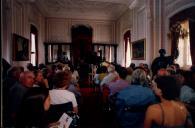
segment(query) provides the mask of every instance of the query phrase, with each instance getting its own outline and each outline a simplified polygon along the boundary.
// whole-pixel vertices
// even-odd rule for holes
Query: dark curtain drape
[[[128,41],[128,39],[130,43],[131,38],[130,40],[130,30],[128,30],[124,35],[125,49],[125,65],[127,61],[126,59],[127,53],[127,48],[128,44],[127,46]],[[130,45],[131,44],[129,44],[129,45]]]
[[[189,21],[190,35],[190,45],[191,55],[192,61],[192,65],[195,65],[195,20],[191,19],[193,20],[190,19]]]

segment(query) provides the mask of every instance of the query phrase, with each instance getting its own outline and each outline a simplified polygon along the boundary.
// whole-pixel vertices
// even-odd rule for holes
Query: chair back
[[[55,122],[59,120],[63,113],[68,113],[69,111],[73,111],[73,107],[72,102],[68,102],[63,104],[60,104],[52,105],[52,103],[48,112],[48,122],[50,123]]]

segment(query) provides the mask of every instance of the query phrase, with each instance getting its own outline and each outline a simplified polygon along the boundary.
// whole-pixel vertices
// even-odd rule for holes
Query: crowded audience
[[[61,113],[55,121],[50,121],[48,118],[55,115],[47,114],[52,110],[57,111],[55,106],[71,104],[69,110],[79,115],[80,114],[80,110],[82,95],[80,86],[83,86],[83,73],[93,74],[93,80],[88,83],[96,86],[89,86],[99,88],[98,92],[100,97],[99,99],[102,103],[111,105],[111,108],[117,122],[116,122],[119,128],[125,128],[130,127],[130,128],[171,127],[181,127],[192,128],[194,123],[195,101],[195,71],[193,66],[188,72],[183,70],[176,64],[170,64],[166,66],[158,67],[153,66],[154,70],[154,74],[147,64],[141,63],[137,67],[133,62],[129,67],[125,68],[120,65],[112,63],[108,63],[107,65],[97,65],[97,70],[89,70],[90,66],[86,66],[87,64],[78,65],[77,67],[69,64],[58,63],[50,65],[39,64],[37,68],[30,63],[28,63],[26,68],[19,66],[12,66],[6,71],[7,73],[3,80],[4,94],[3,96],[4,104],[3,108],[4,112],[4,124],[8,127],[41,127],[39,128],[49,127],[53,125],[56,125],[60,122],[57,122],[61,115]],[[162,58],[164,54],[164,51],[160,51]],[[81,71],[83,67],[87,67],[87,70]],[[90,71],[96,71],[95,73],[91,73]],[[64,112],[69,112],[66,110],[61,110]]]

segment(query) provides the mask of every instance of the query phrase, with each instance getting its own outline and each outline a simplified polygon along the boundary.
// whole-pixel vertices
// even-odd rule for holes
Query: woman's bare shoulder
[[[154,116],[155,115],[156,116],[160,113],[161,109],[159,104],[152,104],[154,105],[150,105],[147,109],[147,113]]]

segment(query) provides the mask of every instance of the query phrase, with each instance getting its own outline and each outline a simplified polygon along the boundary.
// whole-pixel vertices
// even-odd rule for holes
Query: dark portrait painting
[[[28,61],[29,59],[29,40],[23,37],[16,34],[13,34],[13,60],[16,61]]]
[[[132,59],[135,60],[144,60],[145,58],[145,39],[143,39],[136,41],[132,42]]]

